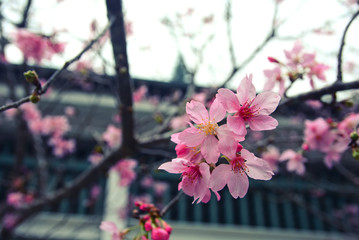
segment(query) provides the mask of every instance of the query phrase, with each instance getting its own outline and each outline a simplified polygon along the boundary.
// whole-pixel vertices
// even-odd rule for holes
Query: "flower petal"
[[[207,109],[205,107],[202,103],[192,100],[192,101],[186,104],[186,111],[190,119],[197,124],[208,122],[209,118]]]
[[[270,116],[266,115],[258,115],[260,116],[253,117],[248,120],[249,125],[251,129],[251,130],[258,131],[267,130],[271,130],[276,128],[278,124],[277,120]]]
[[[181,173],[185,170],[187,169],[187,165],[189,164],[189,161],[185,159],[180,158],[176,158],[174,159],[171,160],[173,161],[164,163],[158,167],[158,169],[168,171],[166,172],[177,174]]]
[[[246,126],[244,121],[241,117],[235,116],[228,116],[227,119],[227,124],[230,129],[231,130],[236,134],[241,136],[245,136],[247,133]]]
[[[239,101],[240,104],[243,105],[247,102],[249,102],[253,100],[256,96],[256,90],[253,84],[252,83],[252,74],[250,74],[249,77],[247,76],[243,78],[240,84],[237,89],[237,94]]]
[[[268,92],[263,92],[256,96],[251,105],[253,109],[253,111],[258,111],[258,114],[263,115],[268,115],[272,113],[277,107],[281,98],[280,98],[279,94],[272,92],[266,91]]]
[[[248,151],[244,149],[242,149],[241,153],[246,160],[246,165],[248,169],[246,172],[248,176],[254,179],[263,180],[267,180],[271,179],[274,174],[269,164],[264,160],[260,158],[255,157],[254,154],[253,154]],[[251,154],[254,156],[249,158],[245,158],[245,155],[249,155],[247,154]]]
[[[204,140],[201,146],[201,152],[205,159],[206,159],[207,163],[216,163],[220,154],[218,147],[218,140],[212,135],[208,135]]]
[[[210,182],[209,187],[214,191],[219,191],[223,189],[227,182],[227,179],[232,170],[229,164],[220,164],[213,170],[210,178]]]
[[[228,177],[228,180],[227,184],[230,192],[232,196],[236,199],[239,197],[242,198],[245,196],[248,190],[249,184],[248,178],[246,174],[236,173],[232,172]]]
[[[238,98],[231,90],[223,88],[222,88],[218,90],[218,94],[216,95],[216,99],[222,104],[226,111],[230,113],[234,113],[237,112],[240,107]]]
[[[200,145],[204,140],[206,136],[206,135],[202,133],[199,129],[192,127],[190,127],[181,132],[178,136],[179,141],[189,147],[195,147]]]
[[[209,115],[210,115],[210,119],[216,121],[214,122],[218,122],[222,120],[226,115],[226,111],[222,104],[216,99],[217,100],[214,100],[210,108]]]

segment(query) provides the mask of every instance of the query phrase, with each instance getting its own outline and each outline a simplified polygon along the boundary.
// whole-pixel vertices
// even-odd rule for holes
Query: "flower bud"
[[[268,57],[266,58],[270,61],[268,62],[275,63],[280,63],[278,60],[272,57]]]
[[[33,92],[31,96],[29,98],[31,102],[35,104],[39,102],[40,100],[40,95],[39,95],[35,92]]]
[[[24,73],[24,78],[25,76],[26,81],[34,85],[35,86],[37,87],[35,88],[41,89],[41,85],[37,74],[34,70],[30,70]]]
[[[151,236],[153,240],[167,240],[169,239],[169,235],[166,230],[165,230],[161,228],[157,227],[152,230],[152,232]]]
[[[350,135],[351,140],[354,142],[358,140],[359,138],[359,137],[358,133],[354,131],[354,133],[353,131]]]
[[[352,155],[355,159],[359,161],[359,149],[358,148],[354,148],[352,152]]]

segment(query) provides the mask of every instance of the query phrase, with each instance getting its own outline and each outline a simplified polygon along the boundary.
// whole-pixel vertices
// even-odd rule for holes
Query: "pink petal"
[[[280,97],[277,93],[271,92],[262,92],[264,93],[260,93],[253,101],[251,105],[253,107],[253,111],[259,111],[257,112],[261,115],[268,115],[272,113],[277,107],[281,98]]]
[[[182,143],[188,146],[189,147],[195,147],[200,145],[204,140],[206,136],[206,135],[199,130],[199,129],[192,127],[190,127],[181,132],[178,136],[178,138],[180,141],[180,143]]]
[[[188,160],[180,158],[175,158],[174,160],[173,158],[171,162],[162,163],[164,164],[160,165],[158,169],[168,171],[166,172],[177,174],[181,173],[187,169],[187,166],[189,162]]]
[[[279,159],[279,161],[283,161],[294,158],[296,155],[296,153],[291,149],[287,149],[289,150],[285,150],[282,154]]]
[[[208,135],[204,140],[201,146],[201,152],[204,157],[208,163],[216,163],[220,154],[218,147],[218,140],[212,135]]]
[[[246,171],[247,175],[250,177],[254,179],[263,180],[267,180],[271,179],[274,174],[269,164],[264,160],[260,158],[255,157],[254,154],[249,152],[248,150],[242,149],[241,153],[242,155],[246,160],[246,166],[248,167],[248,171]],[[252,157],[247,157],[250,155]]]
[[[237,89],[237,95],[239,100],[239,104],[244,105],[246,102],[251,101],[256,97],[256,90],[253,84],[252,83],[252,73],[249,77],[247,76],[243,78],[238,88]]]
[[[278,124],[277,120],[271,117],[272,116],[263,115],[259,115],[248,120],[249,125],[251,129],[251,130],[258,131],[267,130],[271,130],[276,128]]]
[[[224,138],[220,138],[219,140],[218,147],[220,152],[224,155],[230,159],[232,159],[236,157],[236,151],[238,144],[238,142],[232,137],[226,137]]]
[[[194,199],[195,202],[198,199],[197,203],[201,202],[206,195],[207,192],[209,187],[210,179],[210,172],[208,164],[204,163],[201,163],[199,166],[201,176],[194,189],[194,195],[193,193]]]
[[[247,175],[239,173],[236,173],[232,172],[228,177],[228,182],[227,184],[230,192],[232,196],[236,199],[239,197],[242,198],[246,195],[247,191],[248,191],[249,183]]]
[[[100,229],[106,231],[110,233],[117,233],[118,231],[118,229],[115,223],[110,221],[102,221],[100,227]]]
[[[227,112],[232,113],[233,113],[237,112],[240,107],[238,98],[237,97],[231,90],[222,88],[218,90],[218,94],[216,95],[216,99],[223,105]]]
[[[220,164],[213,170],[211,175],[209,187],[214,191],[219,191],[223,189],[227,182],[227,180],[232,171],[232,170],[229,164]]]
[[[202,103],[192,100],[192,101],[186,104],[186,111],[190,119],[197,124],[208,122],[209,118],[208,116],[208,112],[204,105]]]
[[[217,100],[214,100],[210,108],[209,115],[210,115],[210,119],[216,121],[214,122],[218,122],[222,120],[226,115],[226,111],[222,104],[216,99]]]
[[[241,136],[245,136],[247,133],[246,126],[244,121],[241,117],[233,116],[228,116],[227,119],[227,124],[230,129],[236,134]]]
[[[237,141],[239,142],[244,141],[245,138],[244,135],[238,135],[234,133],[234,132],[230,130],[227,124],[224,124],[220,126],[216,131],[218,139],[221,140],[221,138],[233,138]]]

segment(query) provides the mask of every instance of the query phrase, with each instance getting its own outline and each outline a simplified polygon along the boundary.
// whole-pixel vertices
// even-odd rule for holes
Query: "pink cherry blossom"
[[[140,101],[144,100],[145,97],[148,90],[146,86],[145,85],[141,85],[143,86],[140,86],[137,90],[133,92],[133,98],[134,102],[140,102]]]
[[[287,164],[286,166],[288,171],[292,172],[296,172],[297,174],[302,175],[305,173],[305,167],[304,163],[308,160],[307,159],[303,157],[302,153],[293,151],[294,150],[288,149],[282,153],[279,160],[282,161],[288,160]]]
[[[166,171],[170,173],[182,174],[182,180],[179,184],[178,188],[183,190],[185,194],[189,195],[194,197],[194,203],[197,199],[198,203],[202,201],[206,195],[209,188],[210,171],[208,164],[203,162],[199,164],[194,164],[190,161],[186,159],[180,158],[174,158],[171,162],[167,162],[163,164],[158,168]]]
[[[187,122],[191,121],[190,120],[187,114],[183,114],[185,115],[178,116],[171,119],[170,125],[171,129],[176,129],[185,128],[187,126]]]
[[[102,162],[103,156],[104,158],[103,154],[99,153],[94,153],[90,155],[89,154],[88,161],[92,162],[90,163],[94,165],[98,164],[101,160]]]
[[[127,186],[131,184],[136,177],[136,173],[134,169],[137,167],[137,161],[133,159],[122,159],[111,169],[119,174],[120,178],[119,185],[122,186]]]
[[[322,118],[317,119],[313,121],[307,120],[305,122],[304,140],[308,145],[310,150],[319,150],[324,152],[328,151],[336,137],[335,136],[330,130],[330,126],[328,122]]]
[[[122,234],[120,232],[115,223],[110,221],[102,221],[100,227],[101,230],[108,232],[112,234],[112,240],[123,240],[125,236]]]
[[[278,124],[278,121],[268,115],[274,111],[278,105],[281,97],[277,94],[272,92],[263,92],[256,96],[256,90],[252,82],[252,74],[248,77],[246,76],[241,82],[237,90],[237,94],[234,94],[231,90],[222,88],[218,90],[218,94],[216,96],[219,102],[223,105],[227,112],[235,114],[227,116],[227,123],[229,128],[238,135],[245,135],[247,132],[246,127],[246,123],[248,123],[250,128],[255,131],[270,130],[275,128]]]
[[[264,160],[268,163],[271,168],[273,172],[278,172],[278,166],[280,155],[278,148],[277,148],[274,146],[268,146],[265,152],[263,152],[261,156],[263,160]]]
[[[337,139],[336,143],[332,144],[328,150],[327,149],[326,154],[324,160],[325,165],[330,169],[332,168],[334,163],[338,163],[341,159],[341,157],[344,151],[346,151],[348,148],[348,142],[347,140],[346,142],[344,138],[341,142]]]
[[[316,54],[304,53],[302,52],[303,48],[303,47],[300,41],[296,41],[291,51],[284,50],[285,55],[287,59],[288,60],[287,65],[296,70],[299,66],[300,67],[304,68],[313,64],[314,63],[315,55]]]
[[[167,190],[169,187],[168,183],[162,182],[155,182],[153,186],[155,194],[158,196],[162,196],[165,191],[167,191]]]
[[[210,188],[214,191],[218,191],[224,188],[225,185],[227,185],[231,194],[235,198],[243,198],[246,194],[248,190],[249,185],[248,176],[254,179],[263,180],[267,180],[271,179],[274,174],[271,169],[268,163],[262,159],[258,158],[252,153],[245,149],[243,149],[241,145],[238,145],[237,148],[228,148],[223,153],[228,160],[230,164],[221,164],[216,167],[212,172],[210,180]]]
[[[33,59],[38,65],[44,59],[49,59],[55,54],[64,52],[64,43],[55,43],[52,39],[45,37],[40,36],[36,34],[30,32],[25,29],[19,29],[14,35],[14,42],[17,46],[22,52],[24,56],[25,60]]]
[[[75,150],[75,145],[76,147],[75,140],[71,139],[70,140],[66,140],[61,137],[55,135],[55,136],[50,138],[49,141],[49,145],[52,146],[53,146],[53,153],[56,157],[60,157],[60,158],[66,155],[67,154],[73,153]]]
[[[122,142],[122,130],[110,124],[105,131],[102,136],[103,140],[106,141],[106,142],[110,148],[114,148],[119,146]]]
[[[349,137],[350,133],[357,130],[359,122],[359,114],[357,113],[353,113],[349,115],[343,120],[339,123],[338,124],[338,129],[348,137]]]
[[[282,97],[285,91],[285,80],[281,75],[281,68],[277,66],[272,70],[264,70],[264,74],[267,78],[267,81],[264,87],[263,91],[270,91],[274,88],[276,83],[280,84],[279,85],[279,95]]]
[[[326,79],[324,72],[330,68],[329,66],[324,64],[318,63],[314,63],[308,67],[310,68],[309,69],[308,76],[310,80],[311,87],[314,89],[315,89],[313,77],[314,76],[323,81],[327,80]]]
[[[9,193],[7,196],[7,204],[14,207],[20,207],[24,202],[24,194],[23,194],[19,192],[12,192],[14,193]]]
[[[70,126],[67,117],[63,116],[47,116],[42,120],[43,124],[43,131],[42,131],[44,135],[49,135],[51,134],[57,136],[62,136],[67,132],[69,131],[71,127]]]
[[[226,125],[218,126],[218,122],[219,122],[225,117],[226,113],[224,108],[220,105],[218,101],[214,101],[210,108],[209,113],[207,111],[205,107],[202,103],[193,100],[186,105],[186,111],[189,117],[193,122],[197,124],[197,128],[192,125],[177,135],[180,143],[184,144],[189,147],[197,147],[199,146],[201,153],[208,163],[216,163],[220,154],[218,146],[222,141],[222,144],[228,143],[238,138],[245,139],[242,137],[236,137],[234,133],[229,130]]]

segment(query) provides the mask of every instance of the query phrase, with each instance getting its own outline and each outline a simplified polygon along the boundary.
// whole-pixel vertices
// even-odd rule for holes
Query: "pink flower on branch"
[[[218,90],[218,94],[216,96],[219,101],[229,113],[234,113],[234,115],[229,115],[227,118],[228,127],[235,133],[243,136],[247,133],[246,124],[248,123],[250,128],[255,131],[270,130],[274,129],[278,125],[278,121],[268,115],[274,111],[278,105],[281,97],[277,94],[272,92],[263,92],[256,96],[256,90],[252,82],[252,75],[244,77],[237,89],[237,94],[234,94],[231,90],[222,88]]]
[[[230,147],[223,153],[230,164],[221,164],[216,167],[213,171],[210,180],[210,188],[216,192],[224,188],[225,185],[227,185],[231,194],[235,198],[243,198],[246,194],[248,190],[249,185],[248,176],[254,179],[263,180],[270,180],[274,174],[271,169],[268,163],[262,159],[255,157],[255,155],[247,150],[242,148],[242,146],[238,144],[237,148]]]
[[[134,169],[137,167],[137,161],[133,159],[122,159],[111,169],[119,174],[120,178],[119,185],[122,186],[127,186],[131,184],[136,177],[136,173]]]
[[[236,140],[244,141],[244,137],[240,136],[236,136],[235,134],[228,130],[227,125],[218,126],[218,122],[220,122],[225,117],[226,113],[225,109],[221,106],[219,102],[215,100],[212,104],[208,113],[205,107],[202,103],[193,100],[186,105],[186,110],[189,117],[193,122],[197,124],[197,127],[194,127],[191,123],[189,128],[178,134],[178,138],[180,143],[184,144],[189,147],[197,147],[199,146],[201,153],[208,163],[216,163],[220,154],[218,146],[219,142],[225,142],[229,144]]]
[[[170,173],[178,174],[182,174],[182,180],[179,184],[178,188],[183,190],[184,193],[190,196],[194,196],[194,203],[197,199],[199,203],[205,198],[209,191],[209,187],[210,171],[209,167],[207,163],[203,162],[199,164],[194,164],[190,161],[186,159],[180,158],[174,158],[171,162],[167,162],[163,164],[158,168],[166,171]]]
[[[287,170],[291,172],[295,172],[300,175],[303,175],[305,172],[305,167],[304,163],[308,160],[305,158],[304,158],[301,152],[296,152],[290,149],[289,149],[285,151],[284,151],[280,157],[279,161],[284,161],[288,160],[287,165]]]
[[[310,150],[319,150],[324,152],[328,151],[336,137],[335,136],[330,130],[330,126],[328,122],[322,118],[317,119],[313,121],[307,120],[305,122],[305,132],[304,130],[305,137],[305,141],[307,144]]]

